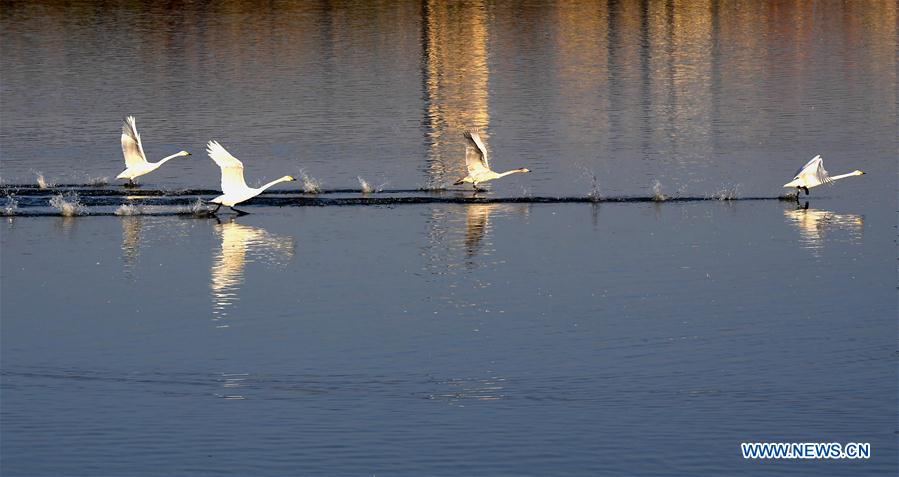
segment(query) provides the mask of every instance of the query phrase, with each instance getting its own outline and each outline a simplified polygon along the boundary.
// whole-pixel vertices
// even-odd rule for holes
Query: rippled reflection
[[[838,214],[830,211],[804,208],[793,210],[785,210],[784,214],[787,222],[796,227],[799,232],[803,247],[817,252],[823,247],[828,234],[832,232],[847,232],[849,243],[860,243],[863,239],[864,217],[856,214]]]
[[[240,287],[244,282],[245,266],[255,260],[276,264],[283,264],[292,260],[295,250],[294,237],[269,233],[265,229],[240,224],[233,220],[216,225],[216,231],[221,237],[221,248],[214,259],[211,271],[211,288],[213,303],[213,320],[219,322],[228,316],[230,310],[238,300]],[[227,327],[228,323],[220,322],[218,327]]]
[[[484,378],[454,378],[431,381],[440,388],[427,396],[430,399],[443,401],[453,406],[464,407],[466,401],[493,401],[506,399],[506,379],[499,376],[492,376]]]
[[[432,207],[428,225],[428,255],[431,269],[438,274],[442,273],[441,268],[452,270],[461,266],[472,267],[491,264],[485,258],[490,256],[495,250],[491,237],[495,224],[492,218],[513,214],[526,216],[530,211],[530,204],[469,204],[462,207]]]
[[[458,174],[464,171],[463,153],[464,149],[463,130],[473,127],[486,129],[489,121],[488,106],[488,23],[486,7],[479,1],[447,2],[436,0],[427,0],[423,6],[423,17],[424,80],[426,88],[425,115],[429,147],[428,178],[431,184],[441,182],[448,173]]]
[[[477,255],[482,245],[485,235],[488,233],[490,226],[489,220],[491,212],[497,208],[499,204],[478,204],[466,206],[466,216],[465,241],[466,257],[470,259]]]
[[[122,242],[121,247],[124,270],[126,277],[133,278],[134,271],[140,251],[141,232],[143,219],[139,216],[129,216],[121,218],[122,232]]]
[[[249,373],[220,373],[216,376],[216,380],[222,389],[221,392],[213,393],[216,397],[228,400],[242,400],[246,399],[246,395],[240,394],[241,388],[245,388],[245,383],[249,377]]]

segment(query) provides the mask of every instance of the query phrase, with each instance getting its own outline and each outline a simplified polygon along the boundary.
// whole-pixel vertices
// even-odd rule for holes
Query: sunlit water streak
[[[240,289],[245,279],[245,267],[255,259],[270,264],[286,264],[294,257],[295,245],[293,237],[272,234],[260,228],[240,224],[232,220],[218,225],[215,229],[222,239],[220,249],[214,259],[211,271],[211,289],[213,301],[213,319],[217,327],[225,328],[229,326],[227,318],[239,299]]]
[[[796,228],[800,235],[803,246],[817,255],[819,255],[824,246],[826,236],[830,234],[845,233],[850,243],[858,243],[863,239],[864,223],[864,217],[857,214],[836,213],[831,211],[800,207],[795,210],[785,210],[784,215],[787,221]]]

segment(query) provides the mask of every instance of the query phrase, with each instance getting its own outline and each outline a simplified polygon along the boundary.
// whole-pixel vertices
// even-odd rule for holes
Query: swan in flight
[[[258,188],[252,188],[247,185],[244,178],[244,167],[241,161],[234,157],[222,146],[216,141],[210,141],[207,145],[207,153],[221,169],[221,187],[223,194],[210,201],[219,205],[211,213],[216,213],[222,205],[228,206],[239,215],[245,215],[245,212],[234,209],[234,205],[254,197],[278,183],[297,180],[291,176],[284,176],[268,183]]]
[[[500,178],[515,173],[527,173],[531,171],[526,168],[520,168],[507,171],[502,173],[498,173],[491,170],[489,165],[486,148],[475,128],[464,133],[464,137],[467,139],[465,160],[468,173],[466,176],[456,181],[453,185],[459,185],[465,183],[472,183],[475,189],[478,190],[478,184]]]
[[[128,185],[134,185],[136,178],[154,171],[168,161],[177,157],[187,156],[192,155],[188,152],[183,150],[170,156],[166,157],[155,163],[148,162],[143,150],[141,140],[136,128],[135,117],[129,116],[124,120],[121,139],[121,143],[125,161],[126,169],[115,178],[120,179],[128,179]]]
[[[848,173],[831,177],[827,171],[823,168],[823,160],[820,155],[817,155],[798,170],[792,181],[785,184],[783,187],[788,188],[797,187],[797,201],[801,190],[809,196],[809,188],[815,187],[822,184],[830,184],[835,181],[843,178],[866,174],[862,171],[858,170]]]

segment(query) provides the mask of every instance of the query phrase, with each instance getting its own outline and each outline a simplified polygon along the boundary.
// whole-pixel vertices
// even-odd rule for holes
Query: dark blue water
[[[674,2],[487,3],[301,4],[234,2],[169,6],[82,3],[4,4],[0,14],[0,174],[5,185],[0,241],[0,471],[5,475],[893,475],[897,466],[896,184],[896,4],[889,2]],[[325,194],[302,194],[302,180],[244,205],[244,218],[196,216],[193,205],[218,189],[218,170],[202,149],[215,137],[244,162],[251,185],[302,171],[320,182]],[[740,455],[740,442],[871,442],[871,460],[748,461]],[[477,196],[462,188],[440,189],[463,173],[461,131],[473,125],[483,130],[497,170],[526,166],[534,172],[502,179]],[[169,163],[128,192],[110,179],[121,171],[120,120],[134,113],[150,160],[187,148],[195,155]],[[777,200],[795,169],[817,153],[834,175],[860,168],[868,174],[813,189],[800,203]],[[358,177],[387,190],[361,195]],[[36,190],[37,175],[59,186]],[[105,178],[109,185],[71,188]]]

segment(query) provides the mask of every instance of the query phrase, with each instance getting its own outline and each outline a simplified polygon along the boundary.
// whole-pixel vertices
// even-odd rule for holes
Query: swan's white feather
[[[466,147],[466,164],[469,175],[476,176],[490,171],[486,148],[483,142],[482,142],[476,129],[472,129],[464,133],[464,137],[469,141]]]
[[[820,155],[817,155],[799,170],[793,180],[799,180],[802,186],[811,187],[831,182],[829,174],[823,167],[823,160]]]
[[[213,140],[208,142],[207,149],[207,153],[221,169],[221,188],[224,195],[239,195],[249,189],[245,181],[243,163],[232,155],[222,146],[218,142]]]
[[[128,116],[123,122],[121,141],[126,167],[127,169],[145,167],[148,163],[144,152],[142,146],[141,140],[136,128],[136,122],[134,116]]]

